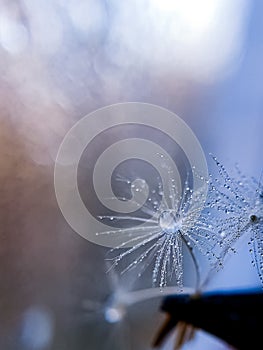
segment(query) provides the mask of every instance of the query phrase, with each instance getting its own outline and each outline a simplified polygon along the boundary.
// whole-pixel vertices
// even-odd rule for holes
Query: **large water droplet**
[[[159,225],[162,230],[167,233],[177,233],[181,228],[182,227],[182,223],[175,210],[165,210],[160,214],[159,219]]]
[[[104,314],[105,320],[109,323],[116,323],[121,321],[124,315],[124,310],[122,308],[118,307],[106,307]]]

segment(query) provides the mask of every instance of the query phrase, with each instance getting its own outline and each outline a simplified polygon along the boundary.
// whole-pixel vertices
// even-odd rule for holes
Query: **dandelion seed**
[[[253,178],[248,178],[242,173],[236,165],[236,176],[230,176],[223,165],[218,161],[216,157],[211,156],[216,164],[219,173],[219,177],[212,180],[209,205],[211,209],[216,211],[220,217],[217,221],[215,228],[222,237],[222,245],[227,248],[232,246],[240,237],[249,232],[251,236],[249,243],[253,261],[262,284],[263,284],[263,187],[260,179],[259,182]]]
[[[197,248],[211,262],[219,261],[220,259],[214,251],[220,240],[213,232],[213,228],[209,221],[209,215],[200,214],[204,205],[206,198],[206,194],[202,186],[197,190],[193,191],[187,177],[180,194],[173,178],[171,170],[167,166],[168,178],[168,196],[164,197],[163,192],[162,185],[159,183],[156,189],[151,190],[151,196],[142,207],[142,211],[151,214],[151,219],[146,219],[144,225],[128,228],[124,228],[122,233],[128,237],[124,242],[110,251],[112,253],[122,248],[128,249],[120,253],[112,259],[112,268],[116,267],[122,261],[131,256],[137,255],[126,267],[121,273],[124,273],[140,266],[138,276],[139,276],[152,264],[152,280],[153,286],[158,285],[161,289],[174,279],[176,284],[179,288],[183,288],[183,245],[187,248],[193,261],[195,267],[197,278],[196,284],[199,285],[199,275],[198,264],[192,248]],[[142,218],[134,217],[117,216],[113,218],[121,222],[128,219],[137,223]],[[100,233],[110,235],[119,234],[122,229]],[[203,186],[207,186],[207,179],[202,177]],[[108,217],[100,216],[102,220]],[[159,196],[162,195],[161,202]],[[165,161],[164,156],[161,160]]]
[[[142,301],[160,297],[159,288],[142,289],[138,290],[132,290],[133,282],[131,279],[127,279],[121,280],[114,270],[111,270],[108,275],[108,285],[107,287],[110,291],[109,295],[101,301],[86,299],[82,301],[82,308],[84,312],[84,321],[91,321],[97,316],[102,317],[105,322],[112,325],[112,326],[125,323],[126,316],[129,312],[129,308],[138,303],[141,303]],[[163,295],[168,295],[175,292],[173,287],[168,287],[165,291]],[[184,293],[188,293],[192,294],[194,290],[190,288],[183,288]]]

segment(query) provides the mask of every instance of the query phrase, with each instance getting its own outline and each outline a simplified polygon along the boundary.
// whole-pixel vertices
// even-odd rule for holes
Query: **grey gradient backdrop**
[[[192,128],[207,155],[211,152],[217,155],[228,168],[237,161],[246,173],[259,177],[263,166],[262,158],[263,102],[262,76],[263,46],[262,2],[258,0],[222,1],[203,31],[189,25],[206,22],[205,9],[209,10],[204,1],[180,10],[169,7],[152,7],[148,1],[37,1],[26,0],[13,2],[0,0],[0,138],[1,152],[0,165],[1,193],[0,228],[1,232],[0,253],[0,347],[6,350],[40,350],[149,349],[149,342],[162,317],[158,312],[160,299],[146,301],[138,307],[131,307],[126,321],[120,324],[108,325],[101,312],[93,313],[87,312],[91,305],[101,311],[107,297],[116,287],[116,282],[112,283],[112,276],[106,275],[104,261],[106,248],[92,244],[74,233],[62,216],[56,201],[53,183],[54,162],[58,148],[66,132],[83,116],[97,109],[114,103],[136,101],[156,104],[175,112]],[[225,269],[215,277],[209,288],[233,288],[259,285],[257,274],[251,265],[245,238],[238,243],[239,253],[229,260]],[[195,341],[184,349],[203,349],[205,344],[211,349],[226,349],[225,345],[200,333]],[[135,287],[142,288],[149,282],[147,274]],[[130,287],[124,278],[123,285]],[[172,346],[167,344],[165,350]]]

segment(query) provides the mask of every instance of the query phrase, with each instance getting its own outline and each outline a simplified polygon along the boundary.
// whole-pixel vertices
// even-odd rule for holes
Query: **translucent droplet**
[[[121,321],[123,317],[124,313],[123,309],[115,307],[107,307],[105,310],[104,314],[105,320],[109,323],[116,323]]]
[[[177,216],[177,214],[175,210],[165,210],[160,214],[159,219],[159,225],[162,230],[163,231],[167,233],[176,233],[180,230],[182,226],[182,222],[181,221]]]

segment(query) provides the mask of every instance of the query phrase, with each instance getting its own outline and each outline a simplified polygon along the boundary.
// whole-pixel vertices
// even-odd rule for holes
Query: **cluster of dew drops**
[[[168,167],[168,189],[169,195],[165,199],[162,183],[158,183],[158,189],[151,189],[151,195],[141,208],[142,212],[149,214],[152,219],[147,219],[143,226],[137,226],[104,232],[103,234],[112,235],[121,232],[125,238],[120,245],[109,251],[115,255],[112,259],[112,268],[116,267],[121,261],[130,256],[134,257],[120,273],[124,273],[140,266],[138,276],[142,274],[148,267],[152,265],[152,282],[154,286],[165,287],[170,281],[175,280],[177,287],[183,287],[183,244],[189,251],[197,273],[196,288],[200,282],[198,262],[193,249],[196,249],[207,258],[213,267],[221,268],[225,257],[229,251],[235,251],[234,246],[235,242],[246,233],[252,234],[249,242],[253,263],[257,269],[261,281],[263,284],[263,239],[262,235],[263,219],[263,189],[261,183],[252,178],[247,178],[236,166],[236,176],[230,176],[223,165],[218,161],[216,157],[212,156],[219,176],[209,175],[209,178],[199,177],[204,186],[208,185],[208,196],[202,189],[193,191],[186,180],[180,194]],[[129,179],[120,178],[136,192],[140,192],[145,183],[141,178],[132,183]],[[110,220],[122,221],[128,219],[137,222],[143,219],[139,217],[111,216]],[[105,216],[100,216],[100,220],[109,219]],[[127,249],[119,253],[122,248]],[[160,195],[163,199],[160,203]],[[196,172],[194,166],[192,171]]]

